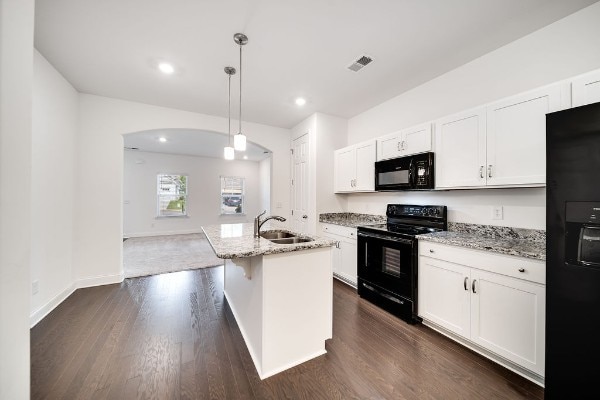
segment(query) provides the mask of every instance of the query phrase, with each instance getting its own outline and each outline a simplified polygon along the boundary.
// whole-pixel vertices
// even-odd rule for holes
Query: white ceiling
[[[223,150],[228,142],[228,136],[220,133],[202,130],[184,129],[161,129],[138,132],[124,135],[124,144],[125,148],[137,148],[132,151],[143,151],[161,153],[218,158],[223,158]],[[235,152],[235,160],[243,160],[243,155],[248,156],[247,161],[259,161],[271,156],[271,152],[261,146],[248,141],[246,152]],[[164,142],[158,141],[162,136],[168,141]]]
[[[244,120],[289,128],[316,111],[349,118],[403,92],[591,4],[596,0],[302,0],[36,0],[35,47],[81,92],[89,93],[221,116],[227,116],[227,78],[222,68],[229,65],[238,66],[238,48],[231,38],[235,32],[248,34],[249,42],[244,48]],[[375,61],[357,74],[345,68],[362,54],[371,55]],[[162,75],[154,67],[159,60],[171,61],[178,70],[173,76]],[[304,96],[309,102],[301,109],[292,102],[296,96]],[[233,84],[237,91],[238,78],[236,74]]]

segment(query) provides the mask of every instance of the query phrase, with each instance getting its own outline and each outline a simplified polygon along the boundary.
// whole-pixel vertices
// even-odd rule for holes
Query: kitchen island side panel
[[[263,279],[262,256],[224,260],[224,293],[231,308],[259,375],[262,377],[263,349]]]
[[[301,363],[325,353],[325,340],[332,337],[332,303],[333,289],[331,259],[331,248],[327,247],[297,252],[293,257],[286,254],[276,254],[264,256],[263,261],[264,294],[263,303],[264,314],[263,323],[263,374],[269,376]]]

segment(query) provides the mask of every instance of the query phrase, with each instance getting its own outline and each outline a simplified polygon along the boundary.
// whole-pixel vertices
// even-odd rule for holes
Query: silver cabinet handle
[[[519,268],[518,271],[522,273],[526,271],[525,270],[524,268]]]
[[[490,165],[492,164],[488,165],[487,172],[488,170],[488,177],[491,178],[492,178],[492,165]]]
[[[307,219],[309,217],[307,215],[303,215],[302,217],[303,219]]]
[[[434,253],[434,250],[433,249],[429,249],[430,254],[431,253]]]
[[[480,178],[484,178],[484,174],[483,172],[484,166],[480,166],[480,171],[479,169],[480,177]]]
[[[339,249],[340,247],[340,243],[341,242],[337,241],[336,240],[335,247]]]
[[[475,285],[476,281],[475,279],[472,283],[472,291],[475,295],[477,293],[476,291],[476,287]]]
[[[464,290],[467,291],[468,291],[468,277],[465,277],[464,280]]]
[[[405,150],[406,150],[406,141],[402,141],[402,149]]]
[[[397,150],[400,151],[402,150],[402,142],[397,142]]]

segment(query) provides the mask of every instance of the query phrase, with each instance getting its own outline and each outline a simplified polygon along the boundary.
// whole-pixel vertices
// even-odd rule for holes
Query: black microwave
[[[375,165],[375,191],[381,191],[418,190],[429,190],[434,189],[434,152],[423,153],[376,162]]]

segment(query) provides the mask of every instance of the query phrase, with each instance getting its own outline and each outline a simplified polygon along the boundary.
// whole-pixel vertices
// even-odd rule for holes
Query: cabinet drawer
[[[472,249],[419,240],[419,252],[420,256],[429,257],[459,264],[482,270],[513,277],[538,283],[545,284],[546,278],[545,262],[542,261]]]
[[[322,232],[328,234],[336,235],[356,240],[357,234],[357,229],[355,228],[342,226],[340,225],[327,224],[323,223],[322,226]]]

